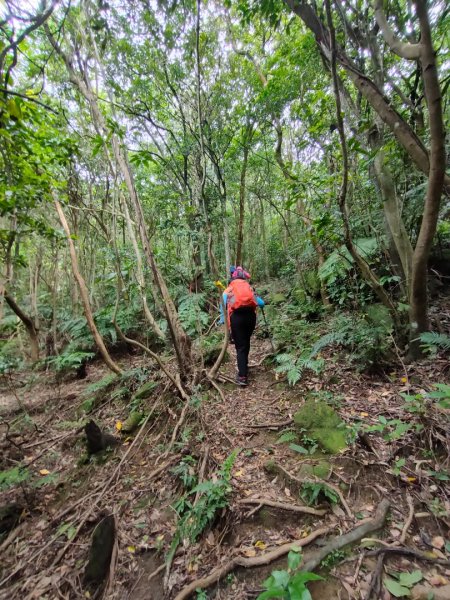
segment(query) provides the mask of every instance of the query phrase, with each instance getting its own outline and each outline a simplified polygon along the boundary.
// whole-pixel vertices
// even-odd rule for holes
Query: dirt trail
[[[405,545],[424,551],[435,537],[448,538],[448,517],[437,519],[430,509],[434,497],[444,497],[445,481],[432,480],[414,460],[428,460],[425,468],[438,470],[437,460],[415,456],[413,436],[387,443],[378,435],[372,436],[369,448],[358,442],[342,453],[327,458],[329,466],[325,481],[339,491],[343,500],[334,505],[321,499],[325,515],[305,514],[253,503],[257,500],[302,505],[298,485],[267,468],[274,463],[301,480],[301,467],[324,459],[316,453],[305,456],[289,448],[289,443],[276,443],[310,392],[324,393],[348,425],[358,422],[377,423],[380,413],[394,419],[402,416],[399,392],[407,390],[417,377],[424,386],[424,370],[410,370],[407,385],[402,380],[403,372],[376,378],[364,377],[343,365],[330,363],[321,377],[306,374],[294,388],[276,376],[273,366],[262,361],[270,352],[269,341],[254,337],[250,357],[250,385],[244,389],[227,382],[220,384],[225,402],[214,388],[202,389],[199,403],[191,408],[172,453],[164,455],[183,404],[162,385],[146,402],[146,411],[156,411],[129,454],[134,437],[122,436],[123,445],[99,460],[79,461],[85,447],[81,437],[73,438],[73,432],[87,416],[78,411],[84,389],[108,373],[102,365],[91,365],[88,380],[55,382],[51,375],[41,376],[37,387],[33,382],[16,389],[22,402],[32,408],[15,443],[23,446],[22,453],[4,440],[5,456],[30,463],[31,483],[42,483],[42,473],[49,472],[49,482],[34,489],[19,536],[6,550],[0,579],[18,571],[0,590],[0,599],[17,600],[36,590],[43,598],[57,588],[69,598],[83,597],[82,574],[86,563],[92,532],[102,513],[113,512],[116,517],[118,548],[113,587],[107,598],[161,600],[164,596],[162,565],[177,527],[173,503],[187,491],[172,470],[191,456],[197,475],[206,453],[204,480],[211,480],[234,449],[240,449],[232,470],[230,504],[194,544],[179,547],[170,571],[170,598],[191,581],[208,574],[235,556],[250,558],[261,556],[283,544],[297,540],[322,527],[330,527],[332,536],[353,529],[363,518],[372,517],[381,498],[389,497],[392,502],[389,525],[377,535],[387,543],[397,543],[408,517],[410,497],[420,518],[415,518],[406,534]],[[314,600],[365,597],[376,562],[370,558],[359,561],[360,553],[349,548],[328,558],[323,572],[327,580],[310,586]],[[273,569],[286,567],[286,558],[257,569],[240,568],[209,588],[207,597],[219,600],[248,600],[256,597],[262,582]],[[106,430],[114,431],[116,421],[125,419],[130,407],[109,394],[94,415]],[[401,571],[419,569],[427,576],[446,576],[445,571],[406,559],[390,560],[389,566]],[[430,380],[438,382],[445,362],[436,361],[425,368]],[[221,367],[221,374],[234,380],[235,356],[233,347],[229,348],[230,360]],[[142,356],[126,359],[123,366],[129,369],[146,364]],[[20,491],[4,493],[4,503],[17,500],[23,503]],[[67,545],[64,559],[51,566],[56,554]],[[405,468],[394,472],[399,457],[405,457]],[[71,544],[67,537],[79,530]],[[336,564],[344,558],[349,560],[337,568]],[[429,430],[428,436],[443,434]]]

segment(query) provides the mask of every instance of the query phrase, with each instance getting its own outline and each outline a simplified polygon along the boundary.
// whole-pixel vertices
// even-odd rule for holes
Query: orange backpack
[[[230,284],[226,290],[227,296],[228,320],[229,320],[232,313],[237,309],[246,307],[256,309],[257,305],[254,293],[248,281],[241,279],[235,279]]]

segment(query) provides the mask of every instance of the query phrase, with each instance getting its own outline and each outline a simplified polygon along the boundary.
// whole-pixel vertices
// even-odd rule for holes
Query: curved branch
[[[420,58],[421,50],[421,43],[412,44],[407,42],[403,42],[398,39],[389,24],[383,10],[383,0],[374,0],[375,17],[385,41],[393,52],[400,57],[409,60],[417,60]]]

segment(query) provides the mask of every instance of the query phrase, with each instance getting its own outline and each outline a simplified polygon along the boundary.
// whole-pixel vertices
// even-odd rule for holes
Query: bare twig
[[[414,504],[412,499],[410,495],[408,494],[407,493],[406,498],[409,509],[409,513],[406,521],[405,522],[399,541],[399,543],[403,545],[405,542],[408,530],[411,525],[412,522],[414,517]]]

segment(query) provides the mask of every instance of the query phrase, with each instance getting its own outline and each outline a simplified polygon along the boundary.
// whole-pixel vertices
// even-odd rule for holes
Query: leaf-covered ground
[[[83,580],[93,530],[105,514],[114,514],[117,536],[103,597],[114,598],[174,598],[186,586],[234,558],[254,559],[323,528],[328,532],[304,549],[307,553],[373,517],[383,497],[392,502],[384,527],[366,539],[328,555],[319,571],[325,580],[309,585],[313,598],[366,598],[379,565],[383,599],[398,597],[399,591],[414,598],[450,598],[450,504],[448,494],[449,412],[428,399],[411,411],[403,396],[428,392],[436,382],[449,381],[449,364],[445,359],[429,360],[413,366],[399,365],[372,377],[356,373],[337,353],[326,353],[326,370],[319,376],[306,373],[297,385],[291,388],[266,357],[271,353],[268,340],[256,336],[252,345],[250,387],[237,388],[225,379],[234,377],[234,349],[230,349],[230,360],[222,368],[221,396],[215,387],[197,389],[183,423],[179,423],[183,405],[144,358],[134,356],[121,360],[128,377],[111,382],[103,365],[90,365],[87,380],[64,379],[57,382],[53,373],[22,373],[2,382],[1,469],[6,470],[26,462],[28,471],[17,469],[17,484],[2,492],[1,506],[17,503],[20,509],[18,525],[1,539],[1,598],[68,598],[95,597],[95,591],[86,592]],[[343,419],[349,447],[335,455],[324,455],[305,432],[302,438],[293,425],[293,417],[307,399],[326,401]],[[228,507],[218,507],[203,532],[191,543],[181,536],[169,569],[163,564],[177,533],[176,501],[181,498],[192,507],[187,518],[204,518],[222,499],[213,497],[222,466],[237,448],[229,482]],[[235,569],[208,588],[206,597],[231,600],[254,598],[263,590],[262,582],[274,568],[286,568],[286,556],[264,567]],[[82,425],[90,418],[122,439],[120,446],[87,461]],[[131,399],[146,378],[156,382],[139,407],[150,418],[131,435],[116,431],[116,422],[125,423]],[[382,565],[375,550],[387,547],[425,552],[429,562],[405,554],[385,555]],[[316,494],[315,514],[304,514],[301,510]],[[173,440],[173,429],[179,422],[178,436]],[[286,504],[286,508],[272,507],[273,502]]]

